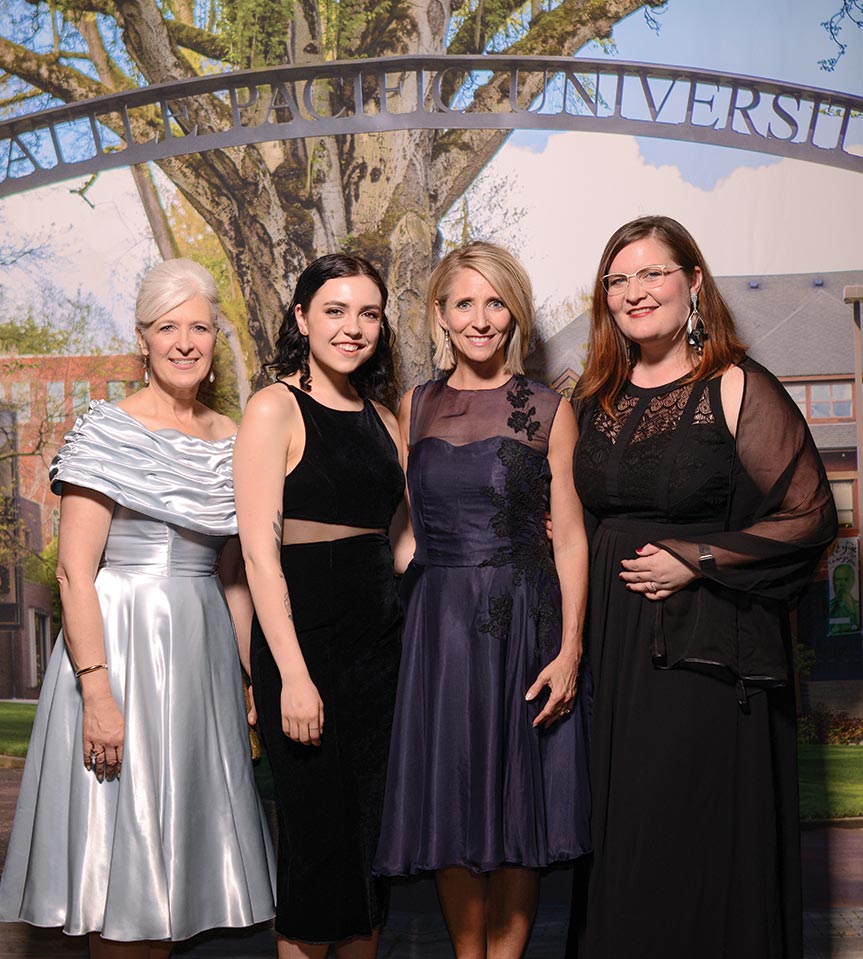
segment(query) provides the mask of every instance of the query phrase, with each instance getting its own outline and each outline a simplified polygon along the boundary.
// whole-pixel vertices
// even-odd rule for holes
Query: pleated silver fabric
[[[99,401],[75,425],[50,470],[54,490],[66,482],[106,493],[116,504],[96,587],[103,616],[106,654],[112,690],[125,715],[126,735],[121,779],[101,783],[83,767],[81,693],[60,634],[45,675],[0,889],[0,919],[63,927],[69,935],[98,931],[111,940],[183,939],[209,928],[247,926],[273,917],[273,860],[268,831],[253,777],[235,634],[215,568],[225,537],[236,532],[231,472],[232,439],[208,442],[173,431],[149,431],[122,410]]]

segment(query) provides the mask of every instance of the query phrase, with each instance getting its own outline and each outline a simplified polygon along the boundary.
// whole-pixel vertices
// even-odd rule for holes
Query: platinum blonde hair
[[[451,372],[456,366],[455,354],[438,320],[435,307],[444,312],[452,283],[457,273],[465,269],[471,269],[481,274],[495,290],[511,313],[512,325],[505,350],[505,370],[512,374],[522,374],[535,320],[535,312],[530,278],[522,264],[507,250],[494,244],[478,241],[449,252],[435,268],[430,278],[427,301],[427,317],[434,350],[433,363],[443,372]]]
[[[219,306],[219,297],[215,281],[208,270],[193,260],[186,258],[175,258],[158,264],[147,272],[142,281],[136,301],[135,314],[135,326],[137,331],[142,334],[164,315],[197,295],[203,296],[209,304],[211,319],[218,330]]]

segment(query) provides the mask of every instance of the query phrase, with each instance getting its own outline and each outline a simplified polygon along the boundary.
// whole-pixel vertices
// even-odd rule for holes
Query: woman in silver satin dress
[[[189,259],[162,262],[145,276],[136,306],[136,328],[149,385],[114,405],[99,400],[77,421],[51,467],[52,489],[62,495],[58,568],[64,625],[44,680],[0,891],[0,919],[61,927],[71,935],[90,934],[91,957],[165,957],[173,943],[210,928],[246,926],[269,919],[274,914],[272,852],[253,777],[237,647],[246,666],[251,609],[237,546],[231,463],[236,424],[197,402],[198,385],[210,374],[217,332],[218,299],[211,275]]]

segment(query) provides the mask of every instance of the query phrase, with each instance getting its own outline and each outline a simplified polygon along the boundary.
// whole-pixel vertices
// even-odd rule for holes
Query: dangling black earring
[[[300,386],[305,392],[310,392],[312,379],[310,371],[309,358],[309,344],[308,335],[300,333],[300,347],[301,351],[300,368]]]
[[[692,292],[690,297],[691,301],[691,310],[686,325],[687,342],[690,347],[694,348],[700,357],[703,355],[704,341],[709,338],[703,318],[698,310],[698,300],[697,293]]]

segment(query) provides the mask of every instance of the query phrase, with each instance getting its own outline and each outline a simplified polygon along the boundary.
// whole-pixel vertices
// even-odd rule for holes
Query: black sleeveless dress
[[[386,918],[387,886],[372,876],[371,865],[379,834],[384,781],[399,663],[401,614],[388,538],[383,534],[363,534],[333,541],[281,546],[281,559],[301,651],[325,707],[325,729],[320,748],[292,742],[282,731],[280,705],[281,677],[256,617],[252,623],[252,677],[262,736],[273,772],[279,823],[276,931],[287,938],[309,942],[332,942],[370,933]],[[404,480],[395,445],[370,400],[357,412],[333,410],[320,404],[301,390],[290,387],[302,413],[306,435],[303,459],[284,480],[285,517],[374,529],[387,529],[403,494]]]
[[[595,852],[587,905],[586,933],[582,927],[585,889],[576,887],[568,957],[599,959],[790,959],[800,956],[800,895],[793,687],[750,689],[742,704],[740,686],[691,668],[662,669],[657,641],[691,596],[716,587],[703,578],[666,600],[653,603],[620,582],[621,560],[635,558],[639,546],[685,538],[715,544],[726,534],[731,485],[740,469],[733,438],[724,421],[718,380],[645,389],[628,384],[618,401],[616,421],[595,406],[580,410],[580,436],[575,459],[576,485],[585,508],[599,521],[591,534],[590,605],[586,645],[595,681],[590,768],[594,807],[592,823]],[[707,647],[722,625],[711,616],[689,616],[680,630]],[[756,596],[742,589],[728,592],[742,621],[755,615]],[[775,410],[763,405],[760,416],[778,418],[784,408],[777,391]],[[788,621],[784,606],[775,615]]]

